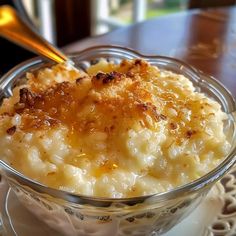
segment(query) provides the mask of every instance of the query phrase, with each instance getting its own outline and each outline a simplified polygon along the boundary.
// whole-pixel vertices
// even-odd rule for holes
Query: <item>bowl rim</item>
[[[0,173],[14,184],[18,184],[25,189],[45,195],[78,204],[85,204],[98,205],[102,207],[114,204],[115,203],[123,203],[132,205],[146,201],[146,200],[155,198],[155,202],[160,201],[173,199],[177,196],[183,196],[186,194],[192,193],[205,188],[205,187],[210,186],[222,177],[236,162],[236,146],[235,144],[231,151],[217,167],[201,177],[193,181],[170,190],[169,191],[142,196],[122,198],[98,197],[72,193],[46,186],[25,176],[1,160],[0,161]],[[215,85],[222,89],[231,101],[232,107],[229,114],[234,124],[234,138],[236,134],[236,127],[235,123],[236,119],[236,103],[234,98],[227,88],[220,82],[215,79],[214,77],[207,75],[194,67],[177,59],[165,56],[146,55],[129,48],[113,45],[101,45],[90,47],[81,51],[75,52],[68,54],[72,58],[77,55],[82,55],[95,50],[116,50],[126,52],[135,58],[150,59],[157,59],[170,60],[187,68],[201,80],[201,77],[204,76],[211,80]],[[3,95],[4,89],[15,76],[33,67],[37,67],[48,62],[40,57],[36,57],[25,61],[17,65],[4,75],[2,77],[0,83],[0,95]],[[7,171],[7,174],[3,173]]]

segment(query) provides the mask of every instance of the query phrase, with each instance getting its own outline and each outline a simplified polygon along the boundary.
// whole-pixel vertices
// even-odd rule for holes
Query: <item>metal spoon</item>
[[[44,39],[37,33],[30,28],[19,16],[15,10],[11,7],[7,5],[0,6],[0,36],[1,36],[27,49],[45,57],[58,63],[67,62],[71,62],[61,51],[52,45]]]

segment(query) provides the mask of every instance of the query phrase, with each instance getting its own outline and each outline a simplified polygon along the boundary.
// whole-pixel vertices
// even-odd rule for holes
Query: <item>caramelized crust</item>
[[[113,197],[117,198],[139,196],[168,191],[173,188],[189,182],[202,176],[217,166],[230,149],[230,145],[224,132],[224,120],[228,118],[217,102],[212,100],[202,93],[196,92],[190,80],[182,75],[159,69],[142,60],[137,59],[116,64],[101,60],[96,64],[89,67],[86,73],[77,71],[60,64],[50,68],[44,68],[33,74],[28,74],[24,85],[15,87],[13,91],[13,96],[4,100],[0,110],[0,157],[14,168],[28,177],[48,186],[62,190],[92,196]]]
[[[21,115],[21,124],[19,128],[23,130],[46,129],[61,124],[66,125],[73,132],[89,132],[94,130],[107,132],[109,135],[115,131],[118,124],[120,129],[127,130],[136,123],[143,128],[156,129],[159,122],[163,121],[168,123],[167,128],[172,136],[174,135],[178,144],[185,139],[190,139],[193,135],[197,135],[200,129],[204,130],[204,126],[198,126],[195,124],[207,119],[215,114],[204,114],[198,110],[203,110],[209,103],[197,102],[189,94],[188,88],[184,91],[174,91],[179,88],[166,88],[164,82],[160,80],[161,75],[159,70],[142,60],[137,59],[133,61],[123,60],[120,65],[112,66],[113,71],[101,72],[94,74],[89,73],[71,81],[55,83],[45,89],[37,89],[30,79],[27,86],[19,90],[19,101],[14,104],[14,111],[11,117],[16,113]],[[191,113],[191,119],[183,121],[184,112],[187,108]],[[174,117],[168,114],[171,109],[177,112]],[[28,76],[34,80],[36,76]],[[173,81],[179,80],[173,77]]]
[[[138,74],[134,77],[129,76],[131,70],[138,66],[139,67],[143,65],[142,74],[147,66],[143,61],[136,60],[125,73],[114,71],[107,73],[98,73],[90,78],[85,76],[77,79],[73,82],[66,82],[58,83],[44,90],[39,90],[31,91],[29,86],[19,90],[19,101],[14,106],[14,112],[22,115],[22,122],[20,128],[23,130],[42,129],[46,129],[59,124],[67,125],[72,130],[87,131],[91,129],[103,130],[111,132],[115,129],[117,120],[122,123],[124,119],[123,128],[128,128],[133,122],[133,120],[139,120],[143,126],[150,127],[150,123],[147,122],[146,117],[149,116],[155,123],[168,118],[158,110],[152,99],[153,95],[148,90]],[[84,97],[80,95],[83,89],[83,80],[90,80],[90,88]],[[87,106],[93,106],[93,111],[89,114],[85,114],[85,116],[81,116],[81,111]],[[98,116],[103,119],[96,121]],[[123,66],[126,64],[123,61]],[[108,127],[113,127],[112,129]]]

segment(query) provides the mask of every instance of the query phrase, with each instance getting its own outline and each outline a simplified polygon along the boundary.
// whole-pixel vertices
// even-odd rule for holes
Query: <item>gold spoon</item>
[[[64,55],[61,51],[52,45],[44,39],[37,33],[30,28],[19,16],[15,10],[11,7],[7,5],[0,6],[0,36],[1,36],[27,49],[45,57],[58,63],[67,62],[71,62],[71,60]]]

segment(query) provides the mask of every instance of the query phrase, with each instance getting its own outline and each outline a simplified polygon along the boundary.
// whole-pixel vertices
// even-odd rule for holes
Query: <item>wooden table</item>
[[[142,53],[152,55],[162,55],[174,57],[180,59],[213,76],[220,80],[233,94],[236,98],[236,8],[225,8],[205,10],[193,10],[179,13],[157,18],[115,30],[109,33],[99,36],[79,41],[66,47],[65,50],[69,52],[79,51],[91,46],[108,44],[119,45],[132,48]]]

